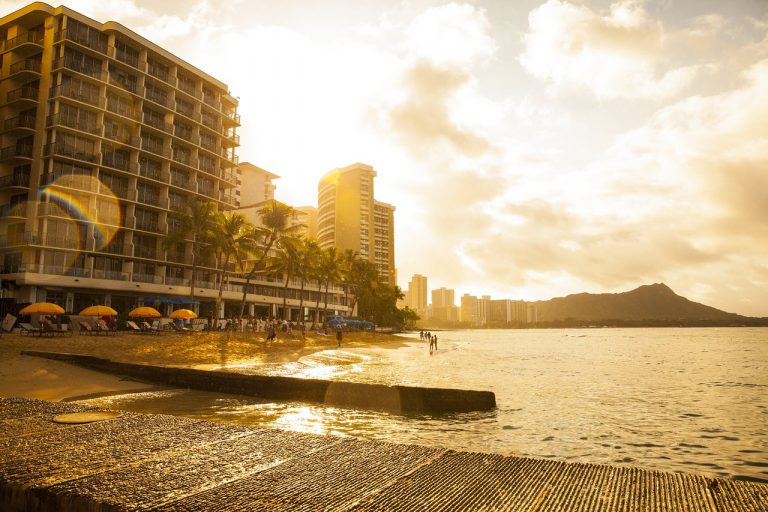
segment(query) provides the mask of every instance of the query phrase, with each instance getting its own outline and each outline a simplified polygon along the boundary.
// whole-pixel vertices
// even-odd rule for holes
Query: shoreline
[[[281,333],[276,342],[265,344],[264,333],[212,333],[144,335],[121,332],[113,336],[76,336],[61,338],[40,338],[11,333],[0,336],[0,397],[18,397],[57,401],[66,401],[156,390],[157,385],[75,366],[68,363],[21,355],[22,350],[61,352],[99,357],[122,362],[201,369],[222,369],[246,363],[250,365],[295,362],[303,357],[316,352],[336,348],[336,338],[309,333],[303,341],[298,334],[290,336]],[[342,348],[371,347],[395,348],[408,341],[395,335],[377,333],[375,339],[371,333],[345,333]]]

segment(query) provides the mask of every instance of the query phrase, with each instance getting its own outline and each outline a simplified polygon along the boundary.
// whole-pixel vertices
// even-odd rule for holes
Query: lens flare
[[[110,243],[119,229],[121,222],[120,201],[112,191],[98,179],[90,176],[65,175],[46,185],[41,190],[41,196],[45,197],[65,211],[75,220],[94,225],[93,231],[96,249],[102,249]],[[90,198],[97,190],[99,194],[95,202]],[[88,195],[81,194],[86,191]]]

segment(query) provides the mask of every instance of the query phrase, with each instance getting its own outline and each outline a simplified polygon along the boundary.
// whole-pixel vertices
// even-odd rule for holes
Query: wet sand
[[[308,333],[305,340],[299,335],[280,334],[277,341],[265,344],[263,333],[199,333],[184,335],[169,333],[158,335],[138,335],[125,332],[114,336],[88,336],[84,335],[60,338],[41,338],[4,333],[0,339],[0,396],[33,398],[58,401],[86,396],[96,396],[156,389],[153,385],[77,367],[61,362],[20,355],[21,350],[35,350],[90,355],[121,362],[207,369],[215,369],[246,364],[293,362],[308,354],[337,347],[335,337]],[[393,348],[401,345],[404,340],[394,335],[363,333],[344,333],[343,348],[372,346]]]

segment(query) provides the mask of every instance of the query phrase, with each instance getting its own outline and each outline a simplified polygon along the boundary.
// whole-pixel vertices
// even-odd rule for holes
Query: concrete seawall
[[[496,408],[495,394],[489,391],[483,391],[403,386],[395,386],[273,376],[248,375],[231,372],[188,369],[116,362],[91,356],[71,354],[33,351],[23,351],[22,354],[67,362],[95,370],[119,374],[154,383],[177,387],[253,396],[273,400],[297,401],[320,403],[341,407],[377,409],[400,413],[426,413],[437,414],[492,410]]]
[[[268,510],[409,511],[585,511],[697,511],[762,512],[768,509],[768,485],[638,469],[457,451],[231,425],[169,416],[126,413],[115,419],[75,425],[54,423],[54,415],[89,410],[88,406],[14,398],[0,398],[0,509],[4,512],[138,511],[143,510],[208,512]]]

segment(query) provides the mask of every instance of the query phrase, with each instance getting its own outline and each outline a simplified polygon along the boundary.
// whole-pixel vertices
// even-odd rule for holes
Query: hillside
[[[723,323],[731,322],[738,323],[747,318],[739,315],[722,311],[715,308],[691,301],[674,293],[669,287],[662,283],[649,284],[627,292],[610,294],[598,294],[582,293],[536,302],[539,322],[548,322],[568,320],[589,321],[616,320],[628,322],[655,321],[701,321]]]

